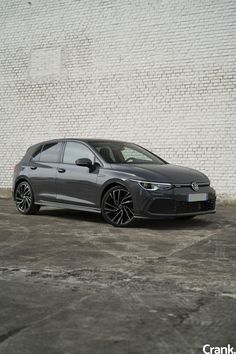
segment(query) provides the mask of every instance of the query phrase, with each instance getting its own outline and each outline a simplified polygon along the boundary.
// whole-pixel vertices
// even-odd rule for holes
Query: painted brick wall
[[[235,58],[236,4],[233,0],[52,0],[1,0],[0,7],[0,188],[10,187],[13,168],[29,145],[42,140],[59,137],[96,137],[117,138],[140,143],[171,162],[197,168],[208,174],[213,185],[222,196],[236,198],[236,139],[235,94]]]

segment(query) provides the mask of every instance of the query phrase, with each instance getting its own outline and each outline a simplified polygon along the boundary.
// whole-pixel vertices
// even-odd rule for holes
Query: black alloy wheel
[[[34,200],[33,193],[31,187],[28,182],[24,181],[17,186],[15,193],[15,198],[16,206],[19,212],[23,214],[34,214],[38,212],[41,206],[34,204]]]
[[[102,214],[105,220],[109,223],[113,225],[113,226],[122,227],[130,225],[134,222],[134,217],[133,202],[132,197],[128,190],[121,186],[115,186],[106,192],[102,202]]]

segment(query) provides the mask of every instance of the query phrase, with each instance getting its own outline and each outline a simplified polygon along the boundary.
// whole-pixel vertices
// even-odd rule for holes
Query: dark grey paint
[[[158,165],[150,164],[141,165],[137,164],[108,164],[89,143],[90,139],[60,139],[40,143],[30,147],[23,158],[15,168],[13,187],[13,195],[18,182],[25,179],[31,184],[33,190],[36,203],[43,205],[49,205],[100,212],[102,196],[106,189],[116,184],[120,184],[126,187],[132,195],[134,203],[134,211],[136,217],[159,217],[160,214],[152,214],[148,211],[148,207],[153,200],[158,199],[172,199],[180,201],[186,200],[186,195],[194,192],[189,186],[178,188],[178,184],[189,184],[193,182],[203,184],[197,193],[208,193],[210,199],[215,200],[215,190],[209,186],[210,182],[207,176],[196,170],[169,164]],[[69,164],[62,163],[63,152],[66,141],[72,141],[79,142],[85,145],[93,152],[96,163],[92,169],[85,167]],[[33,153],[40,145],[47,143],[56,141],[61,142],[61,151],[58,163],[34,162],[30,159]],[[171,190],[150,192],[143,189],[136,183],[132,182],[132,179],[156,182],[166,182],[171,183],[175,186]],[[203,214],[215,212],[214,210],[202,212],[195,212],[191,214]],[[173,216],[173,214],[165,213],[160,215]]]

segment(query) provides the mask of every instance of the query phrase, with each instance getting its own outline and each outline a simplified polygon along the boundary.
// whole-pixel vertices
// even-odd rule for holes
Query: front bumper
[[[199,215],[215,213],[215,205],[216,197],[215,190],[209,186],[203,186],[196,192],[191,189],[191,187],[173,187],[172,189],[165,191],[146,191],[137,184],[134,183],[129,187],[133,196],[134,204],[134,212],[136,217],[143,218],[150,218],[173,217],[184,216]],[[207,193],[207,201],[197,201],[191,202],[187,201],[188,194],[196,194],[198,193]]]

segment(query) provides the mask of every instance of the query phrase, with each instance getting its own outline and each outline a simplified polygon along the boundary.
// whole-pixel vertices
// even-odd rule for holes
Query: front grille
[[[174,187],[179,188],[183,188],[190,187],[191,189],[191,183],[188,183],[184,184],[174,184]],[[197,183],[200,189],[200,187],[203,187],[210,186],[210,184],[208,183]]]
[[[215,209],[215,201],[213,200],[195,202],[177,201],[170,199],[155,199],[151,204],[148,211],[154,214],[171,214],[188,213],[201,212],[213,210]]]
[[[211,200],[207,200],[209,201],[193,202],[177,202],[176,205],[176,213],[183,213],[200,212],[207,211],[216,209],[215,208],[215,202]]]
[[[163,214],[174,213],[175,205],[175,201],[172,199],[155,199],[150,206],[149,211],[152,213],[159,213]]]

